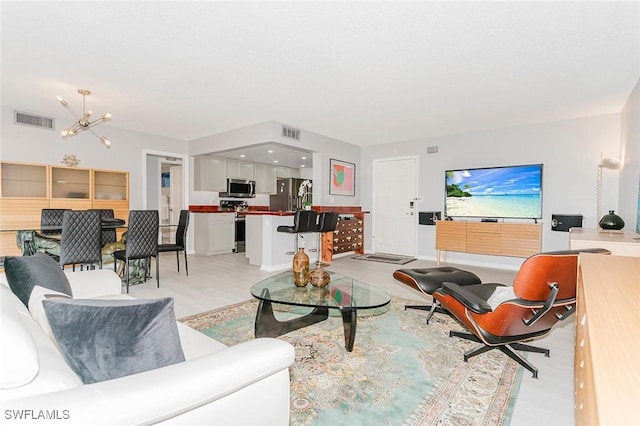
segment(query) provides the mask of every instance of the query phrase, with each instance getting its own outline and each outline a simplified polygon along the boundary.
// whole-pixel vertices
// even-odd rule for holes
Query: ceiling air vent
[[[30,114],[22,112],[14,111],[14,123],[17,124],[30,126],[44,129],[55,130],[55,122],[54,118]]]
[[[299,141],[300,139],[300,130],[285,126],[282,126],[282,136],[288,138],[294,139]]]

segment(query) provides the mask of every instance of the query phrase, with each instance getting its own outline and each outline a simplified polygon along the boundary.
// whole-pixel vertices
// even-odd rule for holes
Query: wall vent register
[[[51,130],[55,130],[55,122],[54,118],[32,114],[24,113],[25,112],[14,111],[14,123],[17,124]]]
[[[300,139],[300,130],[285,126],[282,126],[282,136],[287,138],[294,139],[299,141]]]

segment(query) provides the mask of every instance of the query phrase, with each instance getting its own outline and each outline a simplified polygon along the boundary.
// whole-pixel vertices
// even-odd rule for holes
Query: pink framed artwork
[[[330,180],[329,194],[334,195],[355,196],[355,164],[330,158]]]

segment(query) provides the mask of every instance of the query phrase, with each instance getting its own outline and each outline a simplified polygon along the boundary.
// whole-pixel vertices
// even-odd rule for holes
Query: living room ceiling
[[[237,149],[218,151],[212,154],[213,156],[233,159],[243,161],[266,164],[274,166],[278,166],[294,168],[313,168],[313,152],[302,149],[293,149],[289,146],[276,143],[265,143],[256,145],[247,146]]]
[[[56,95],[64,97],[75,110],[82,110],[79,88],[92,90],[86,106],[97,113],[112,112],[112,126],[186,140],[191,140],[264,121],[275,121],[361,146],[620,112],[640,74],[640,2],[168,2],[65,2],[1,2],[1,105],[22,111],[59,117],[59,129],[71,123],[71,117],[57,104]]]

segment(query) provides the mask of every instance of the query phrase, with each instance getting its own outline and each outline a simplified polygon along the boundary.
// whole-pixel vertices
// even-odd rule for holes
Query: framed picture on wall
[[[638,198],[637,212],[636,231],[638,233],[640,233],[640,181],[639,179]]]
[[[329,194],[334,195],[355,196],[355,164],[330,158],[330,179]]]
[[[166,188],[170,187],[170,173],[168,172],[165,172],[161,173],[161,186],[162,188]]]

